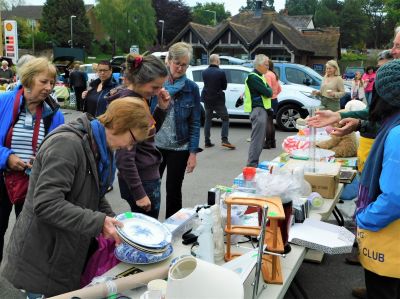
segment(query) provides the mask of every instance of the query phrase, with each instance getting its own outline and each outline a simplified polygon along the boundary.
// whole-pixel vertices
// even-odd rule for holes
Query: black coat
[[[225,72],[216,65],[211,64],[207,69],[202,72],[202,76],[204,84],[204,87],[202,91],[201,98],[204,103],[208,105],[225,104],[225,96],[224,91],[227,87],[227,81],[226,77]]]
[[[87,78],[84,72],[78,70],[74,70],[74,71],[70,73],[69,78],[70,85],[74,88],[85,88],[86,90]]]

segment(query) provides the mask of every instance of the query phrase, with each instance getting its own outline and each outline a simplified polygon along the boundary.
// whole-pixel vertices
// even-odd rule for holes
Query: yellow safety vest
[[[250,113],[252,110],[252,102],[250,90],[248,86],[247,81],[250,75],[253,74],[260,78],[264,83],[264,84],[268,85],[264,76],[262,75],[258,75],[257,73],[253,72],[251,72],[246,79],[245,84],[245,91],[244,108],[244,112]],[[263,95],[261,95],[262,100],[264,108],[266,109],[270,109],[271,107],[271,98],[269,98]]]

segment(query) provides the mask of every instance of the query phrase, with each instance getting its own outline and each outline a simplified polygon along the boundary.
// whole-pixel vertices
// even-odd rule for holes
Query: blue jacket
[[[384,143],[384,150],[382,168],[379,179],[379,187],[381,192],[374,202],[371,203],[364,209],[356,215],[357,225],[362,228],[372,231],[378,231],[400,218],[400,187],[399,183],[400,169],[400,152],[398,148],[400,137],[400,126],[395,126],[389,133]]]
[[[200,127],[201,109],[199,88],[196,83],[186,78],[185,86],[182,89],[174,98],[174,102],[173,109],[174,107],[177,142],[182,145],[189,142],[189,153],[195,153],[199,152]],[[157,97],[153,97],[151,104],[151,109],[153,113],[157,105]]]
[[[21,87],[13,89],[14,90],[0,94],[0,172],[4,171],[7,167],[7,161],[10,154],[13,154],[13,151],[5,146],[6,136],[12,124],[13,118],[13,107],[16,94]],[[44,108],[42,118],[52,117],[52,120],[48,129],[48,133],[49,132],[64,123],[64,116],[60,110],[53,111],[48,105],[44,103]],[[22,106],[23,101],[21,101]]]

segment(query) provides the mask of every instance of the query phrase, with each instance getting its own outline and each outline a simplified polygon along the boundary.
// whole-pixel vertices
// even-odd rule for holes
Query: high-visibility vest
[[[245,91],[244,108],[244,112],[250,113],[252,110],[252,100],[250,90],[247,83],[249,76],[253,74],[260,78],[263,82],[263,83],[267,85],[267,83],[265,77],[262,75],[258,75],[257,73],[253,72],[251,72],[246,79],[245,84]],[[263,95],[261,95],[262,100],[264,108],[266,109],[270,109],[271,107],[271,98],[269,98]]]

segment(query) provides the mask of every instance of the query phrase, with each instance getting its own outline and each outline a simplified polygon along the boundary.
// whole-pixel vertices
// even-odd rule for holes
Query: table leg
[[[339,226],[344,226],[344,218],[340,211],[337,207],[336,205],[334,209],[332,212],[332,213],[334,216]]]

